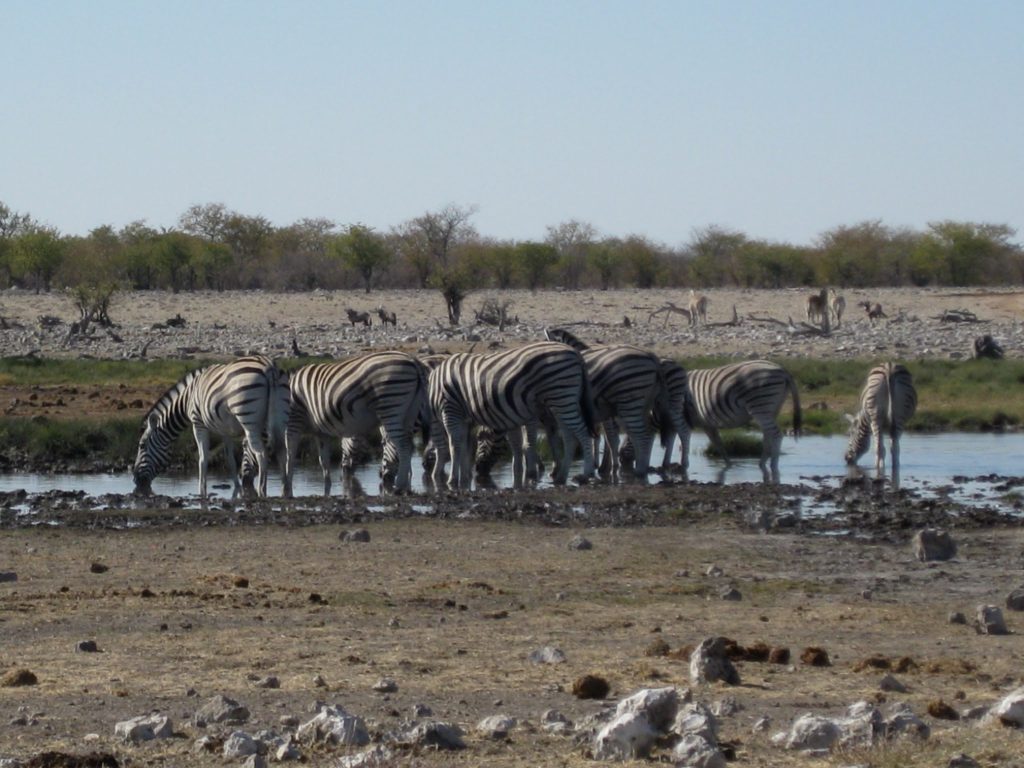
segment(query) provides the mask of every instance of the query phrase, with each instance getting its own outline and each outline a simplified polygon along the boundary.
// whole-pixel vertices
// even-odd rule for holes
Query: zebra
[[[258,354],[191,371],[164,393],[151,408],[144,419],[133,470],[134,481],[138,493],[150,493],[153,478],[168,466],[173,441],[190,424],[197,442],[199,471],[198,492],[204,499],[207,495],[207,475],[211,433],[224,438],[225,456],[234,485],[234,497],[241,492],[232,438],[242,435],[244,445],[253,452],[258,478],[258,494],[265,497],[267,480],[267,455],[263,437],[266,433],[268,446],[275,447],[283,441],[285,416],[280,407],[282,401],[274,395],[281,385],[283,375],[270,358]]]
[[[593,473],[592,439],[594,431],[594,414],[586,368],[580,353],[564,345],[551,342],[536,342],[516,349],[490,353],[460,353],[443,358],[429,374],[430,403],[434,414],[431,437],[436,449],[433,473],[435,485],[439,485],[444,464],[451,459],[448,482],[450,488],[468,487],[470,482],[469,429],[475,423],[506,435],[512,445],[514,485],[520,488],[525,479],[536,474],[536,434],[545,409],[551,414],[562,437],[562,458],[554,481],[562,485],[567,481],[574,438],[583,445],[584,475],[589,478]],[[524,431],[526,439],[524,463]]]
[[[690,427],[685,418],[686,403],[689,398],[688,374],[682,366],[673,360],[662,358],[660,362],[668,393],[668,416],[672,429],[666,435],[661,423],[666,414],[659,408],[652,413],[652,423],[656,430],[663,435],[663,447],[662,474],[669,472],[676,436],[680,441],[680,470],[685,477],[688,472],[688,462],[690,438]],[[636,455],[628,436],[619,452],[620,464],[631,465]]]
[[[548,339],[566,344],[580,351],[586,365],[595,405],[605,436],[605,448],[601,464],[602,473],[611,472],[612,477],[619,476],[619,421],[623,426],[634,449],[635,458],[634,473],[640,477],[646,477],[649,465],[652,443],[648,427],[649,417],[652,411],[660,411],[665,417],[660,420],[662,443],[666,443],[669,428],[683,419],[673,419],[669,412],[669,395],[660,359],[652,353],[630,345],[603,345],[590,347],[565,329],[552,328],[545,331]]]
[[[901,364],[889,362],[871,368],[861,393],[859,411],[851,420],[848,446],[845,456],[846,465],[853,466],[868,449],[873,436],[876,447],[876,472],[880,475],[884,472],[885,450],[883,439],[886,429],[891,442],[893,484],[899,486],[899,439],[906,424],[916,412],[917,396],[911,373]]]
[[[286,449],[285,496],[292,496],[292,479],[300,437],[303,432],[312,432],[317,440],[320,464],[324,480],[324,496],[330,496],[330,437],[357,437],[379,427],[387,441],[393,445],[398,457],[394,486],[397,491],[408,491],[411,486],[412,431],[417,419],[426,424],[430,421],[426,400],[426,369],[417,359],[402,352],[388,351],[363,354],[336,361],[305,365],[292,372],[289,378],[291,397],[285,441]]]
[[[693,369],[688,372],[689,396],[686,405],[686,418],[691,427],[703,427],[713,445],[725,459],[726,467],[730,463],[719,433],[719,429],[745,427],[753,421],[759,425],[763,433],[762,455],[759,463],[765,482],[769,482],[769,460],[771,469],[771,482],[779,483],[779,457],[781,448],[782,434],[777,423],[777,417],[788,394],[792,395],[794,435],[799,436],[802,426],[802,418],[797,385],[791,374],[777,364],[764,360],[752,360],[709,369]]]

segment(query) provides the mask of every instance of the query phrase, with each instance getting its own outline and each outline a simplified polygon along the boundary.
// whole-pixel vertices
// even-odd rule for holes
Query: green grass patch
[[[173,360],[134,360],[126,361],[110,360],[56,359],[29,357],[0,357],[0,386],[13,385],[116,385],[121,383],[142,385],[161,384],[169,386],[184,376],[187,371],[200,367],[208,362]]]
[[[763,442],[760,434],[739,430],[726,430],[721,433],[722,442],[730,459],[743,458],[760,458],[762,454]],[[710,442],[704,450],[704,455],[710,458],[724,459]]]

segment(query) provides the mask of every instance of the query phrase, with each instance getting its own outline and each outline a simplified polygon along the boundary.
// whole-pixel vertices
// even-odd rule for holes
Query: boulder
[[[530,652],[529,659],[532,663],[556,664],[563,663],[566,661],[566,654],[560,649],[553,646],[546,646]]]
[[[679,694],[675,687],[663,687],[655,689],[643,689],[620,701],[616,709],[616,716],[632,713],[642,714],[651,725],[658,730],[663,732],[668,730],[676,716],[679,704]]]
[[[925,740],[930,737],[930,727],[914,713],[908,704],[902,703],[893,706],[884,720],[886,738],[892,738],[907,735]]]
[[[224,742],[222,753],[224,758],[235,759],[259,754],[259,744],[251,735],[243,731],[233,731]]]
[[[957,547],[950,534],[946,530],[931,528],[925,528],[918,532],[913,539],[914,556],[921,562],[950,560],[956,556]]]
[[[562,713],[556,710],[549,709],[542,714],[540,722],[542,728],[546,731],[553,733],[563,733],[569,731],[572,727],[572,721]]]
[[[1006,607],[1008,610],[1019,611],[1024,611],[1024,587],[1020,587],[1010,592],[1006,599]]]
[[[879,689],[886,692],[905,693],[909,689],[892,674],[886,674],[881,679],[879,683]]]
[[[580,534],[578,534],[572,538],[568,544],[568,548],[571,550],[583,551],[590,550],[594,547],[590,541]]]
[[[454,724],[437,721],[430,721],[417,724],[403,733],[399,738],[399,743],[414,747],[431,747],[449,750],[457,750],[465,748],[462,730]]]
[[[363,746],[369,743],[369,734],[362,719],[349,714],[341,706],[326,705],[321,708],[315,717],[303,724],[297,729],[296,736],[303,743],[322,743],[346,746]]]
[[[396,764],[394,752],[382,745],[376,745],[370,749],[360,753],[341,757],[335,764],[339,768],[387,768]]]
[[[135,744],[146,741],[173,737],[173,727],[170,719],[166,716],[155,713],[149,715],[132,718],[126,721],[122,721],[115,724],[115,735],[126,742]]]
[[[593,746],[593,757],[599,760],[623,760],[647,757],[661,734],[650,723],[644,715],[638,712],[627,712],[617,716],[597,733]]]
[[[841,736],[841,731],[838,725],[831,719],[811,714],[805,714],[797,719],[794,723],[784,742],[786,749],[805,751],[827,751],[838,742]]]
[[[726,655],[726,639],[722,637],[711,637],[703,640],[697,648],[692,652],[690,660],[690,677],[693,684],[714,682],[720,680],[732,685],[740,685],[740,677],[735,667]]]
[[[715,743],[695,734],[687,734],[676,745],[672,752],[672,758],[676,768],[726,768],[727,762],[725,756]]]
[[[1019,728],[1024,727],[1024,687],[1019,687],[1006,696],[991,709],[990,716],[1004,725]]]
[[[977,620],[978,626],[983,634],[994,635],[1004,635],[1009,633],[1001,610],[998,606],[990,605],[982,605],[977,607]]]
[[[248,721],[250,714],[248,709],[231,698],[218,694],[207,701],[195,714],[193,719],[196,725],[203,726],[211,723],[233,725],[242,724]]]
[[[483,719],[477,724],[475,729],[477,733],[487,738],[499,740],[507,737],[509,733],[517,724],[517,719],[503,715],[493,715]]]
[[[698,736],[712,744],[717,744],[717,721],[711,711],[704,705],[700,703],[689,703],[679,710],[671,727],[671,731],[681,736]]]

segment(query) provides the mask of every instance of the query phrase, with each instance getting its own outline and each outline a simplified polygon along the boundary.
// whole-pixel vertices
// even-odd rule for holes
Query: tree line
[[[769,242],[718,225],[695,230],[687,243],[673,248],[641,236],[604,237],[589,223],[572,220],[548,227],[543,241],[507,241],[484,236],[473,227],[474,206],[447,205],[381,232],[362,224],[341,225],[328,219],[305,219],[277,228],[262,216],[241,214],[219,203],[192,206],[181,215],[175,227],[156,229],[139,220],[119,229],[100,224],[86,236],[67,236],[0,202],[0,289],[15,286],[38,291],[106,286],[119,290],[164,289],[174,291],[248,289],[299,291],[318,289],[439,288],[448,300],[479,288],[506,288],[728,287],[771,288],[831,285],[845,287],[1012,284],[1024,280],[1024,249],[1012,240],[1016,233],[1008,225],[946,220],[929,224],[924,231],[890,227],[877,220],[829,229],[809,245]]]

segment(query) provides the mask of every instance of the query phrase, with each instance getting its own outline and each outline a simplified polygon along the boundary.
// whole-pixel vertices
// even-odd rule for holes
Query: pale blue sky
[[[382,230],[449,203],[479,206],[472,222],[482,234],[499,238],[542,239],[548,226],[573,218],[592,223],[602,235],[640,234],[675,247],[709,224],[737,229],[753,237],[807,244],[828,228],[873,219],[917,229],[944,218],[1010,224],[1024,240],[1024,2],[919,0],[658,2],[654,0],[532,1],[253,2],[0,0],[0,71],[4,72],[0,129],[0,201],[72,235],[138,219],[169,228],[191,204],[217,202],[283,226],[303,217],[328,217],[342,224],[361,222]]]

